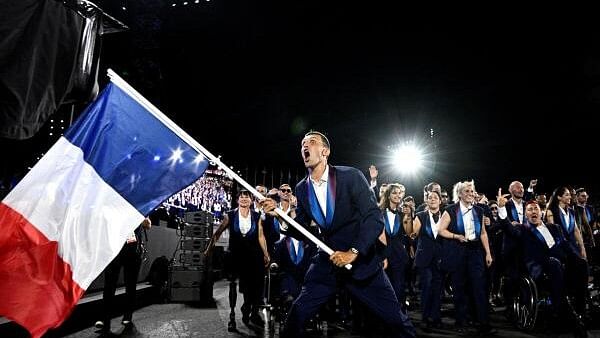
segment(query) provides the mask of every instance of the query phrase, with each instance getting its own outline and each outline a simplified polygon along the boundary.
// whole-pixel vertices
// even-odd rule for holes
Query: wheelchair
[[[280,293],[281,285],[282,273],[275,262],[269,265],[264,281],[264,303],[261,307],[261,314],[265,322],[264,331],[264,336],[273,336],[276,329],[280,337],[283,332],[285,322],[293,300],[285,297]],[[306,326],[306,330],[312,334],[321,335],[325,330],[323,321],[320,314],[316,314],[314,318],[309,319]]]
[[[550,290],[550,280],[548,275],[544,274],[537,282],[528,275],[521,275],[518,282],[516,292],[513,299],[512,304],[509,305],[513,315],[513,322],[521,331],[529,332],[533,330],[539,322],[544,312],[550,311],[552,304]],[[588,292],[586,303],[586,307],[588,307],[588,312],[593,312],[595,307],[600,303],[600,294]],[[571,307],[574,300],[571,295],[567,295],[567,302]]]
[[[588,313],[591,319],[595,322],[600,318],[600,266],[596,265],[592,265],[590,268],[590,276],[592,276],[593,280],[588,286],[587,301]]]
[[[508,283],[511,278],[506,275],[501,276],[501,286],[499,292],[502,298],[508,293],[512,294],[512,298],[506,305],[508,319],[520,330],[526,332],[532,331],[535,327],[538,321],[540,311],[548,308],[551,303],[549,287],[545,287],[549,284],[547,275],[543,274],[537,283],[530,275],[524,265],[519,265],[518,272],[518,276],[513,283]],[[512,284],[513,290],[506,290]]]
[[[549,295],[545,293],[545,296],[540,295],[536,282],[528,275],[521,275],[518,280],[516,287],[515,293],[512,300],[512,304],[508,304],[512,313],[512,317],[515,325],[521,330],[529,332],[535,327],[538,317],[540,306],[550,305]]]
[[[282,310],[280,304],[279,287],[280,275],[277,264],[273,263],[269,265],[269,266],[264,278],[263,293],[264,296],[263,303],[260,307],[260,312],[264,321],[264,336],[273,336],[275,329],[275,324],[279,322],[279,331],[280,335],[283,327],[283,321],[281,317]]]

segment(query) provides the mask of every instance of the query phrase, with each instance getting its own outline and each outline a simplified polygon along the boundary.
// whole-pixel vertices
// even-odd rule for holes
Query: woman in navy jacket
[[[466,322],[466,289],[467,279],[475,304],[480,334],[489,334],[492,330],[489,323],[487,294],[485,284],[485,269],[491,265],[492,261],[485,224],[486,220],[483,209],[475,203],[474,198],[475,187],[473,180],[455,183],[454,190],[454,199],[455,203],[448,206],[441,217],[438,234],[445,238],[443,245],[443,252],[441,265],[444,270],[449,272],[454,292],[454,300],[456,312],[456,324],[458,331],[464,331]]]
[[[440,266],[442,251],[442,238],[439,234],[439,226],[441,215],[440,207],[441,201],[441,197],[438,191],[432,191],[428,193],[426,202],[427,206],[426,210],[417,213],[414,221],[412,237],[418,236],[418,242],[415,257],[415,264],[419,270],[420,275],[422,319],[426,329],[434,327],[440,328],[441,324],[440,310],[441,304],[441,288],[443,276]]]
[[[547,224],[548,223],[560,225],[564,235],[570,244],[583,259],[587,258],[585,247],[583,242],[583,238],[581,234],[580,227],[576,222],[575,212],[570,206],[572,196],[568,187],[562,186],[563,187],[556,188],[549,200],[547,210],[545,215]]]
[[[406,249],[407,239],[407,234],[411,234],[410,223],[403,222],[403,215],[399,209],[405,190],[402,185],[394,183],[395,184],[389,184],[385,192],[379,205],[382,212],[385,226],[380,238],[381,241],[386,243],[386,258],[387,264],[384,263],[385,271],[391,283],[397,298],[404,309],[406,296],[405,293],[405,276],[406,266],[409,260],[408,254]]]

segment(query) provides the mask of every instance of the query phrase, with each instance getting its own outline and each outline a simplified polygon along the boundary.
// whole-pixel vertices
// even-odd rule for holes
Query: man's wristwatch
[[[350,247],[350,251],[355,254],[358,255],[359,253],[359,252],[356,248],[352,247],[351,249]]]

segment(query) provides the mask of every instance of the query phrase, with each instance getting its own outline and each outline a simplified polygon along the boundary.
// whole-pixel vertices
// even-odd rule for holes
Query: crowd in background
[[[408,257],[398,256],[402,264],[386,261],[384,265],[405,311],[418,311],[413,302],[423,307],[424,298],[432,299],[432,295],[426,296],[423,289],[432,287],[431,271],[418,266],[419,240],[426,234],[417,228],[416,223],[424,229],[429,222],[427,217],[416,217],[420,214],[425,215],[437,203],[436,214],[431,220],[443,225],[436,231],[437,241],[447,246],[456,242],[456,250],[465,249],[467,260],[455,263],[461,267],[449,269],[445,266],[436,270],[438,274],[438,288],[444,285],[453,287],[433,292],[441,297],[449,290],[454,290],[454,297],[461,293],[455,301],[456,330],[461,333],[469,326],[475,326],[487,333],[492,332],[487,313],[492,306],[506,306],[511,300],[510,291],[501,292],[501,278],[510,272],[512,255],[504,257],[505,235],[501,229],[498,209],[504,207],[510,213],[510,204],[516,200],[523,204],[519,216],[512,222],[526,224],[525,206],[532,200],[541,208],[544,223],[560,223],[557,217],[549,220],[547,210],[559,200],[567,201],[569,210],[573,210],[574,222],[582,237],[581,250],[574,241],[575,253],[586,260],[585,266],[586,286],[578,287],[582,291],[587,285],[587,265],[598,261],[596,243],[599,232],[596,209],[586,204],[589,196],[585,188],[557,188],[551,196],[536,191],[537,180],[531,180],[526,187],[518,181],[508,182],[499,185],[505,193],[499,192],[493,199],[476,191],[474,181],[459,182],[451,189],[445,189],[435,182],[428,183],[423,189],[423,202],[416,194],[409,195],[402,184],[377,182],[377,169],[373,166],[366,177],[381,208],[383,217],[389,217],[385,230],[388,242],[392,244],[395,234],[393,225],[388,229],[396,214],[400,216],[398,242]],[[333,304],[338,321],[368,331],[373,324],[360,306],[341,290]],[[457,221],[449,215],[458,209],[459,202],[468,194],[472,194],[472,204],[483,218],[481,234],[473,230],[474,239],[467,238],[456,230]],[[282,201],[296,200],[287,183],[279,187],[268,188],[262,185],[256,186],[266,195],[273,196]],[[439,309],[422,309],[424,329],[436,329],[441,325]],[[268,251],[273,253],[277,243],[291,245],[289,240],[276,234],[274,241],[268,239],[269,233],[278,230],[270,226],[264,229],[268,244]],[[580,307],[572,310],[576,320],[583,320],[585,310]],[[474,269],[466,261],[477,262],[481,256],[478,268]],[[386,191],[390,186],[397,191],[386,195]],[[253,209],[260,213],[260,206],[255,202]],[[423,280],[423,272],[428,272],[429,280]],[[393,200],[395,194],[401,197],[397,202]],[[289,296],[289,290],[281,290],[283,294]],[[585,325],[581,324],[580,333],[585,331]],[[454,254],[441,250],[448,257]],[[433,192],[437,198],[430,202]],[[507,306],[507,317],[512,316]],[[474,288],[481,289],[474,294]],[[448,217],[444,225],[443,217]],[[567,274],[565,278],[569,279],[571,275]],[[572,287],[567,284],[563,288]]]

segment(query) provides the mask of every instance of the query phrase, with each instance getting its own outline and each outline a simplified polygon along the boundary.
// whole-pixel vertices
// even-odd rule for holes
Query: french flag
[[[69,315],[86,289],[120,251],[128,236],[154,208],[170,196],[189,185],[202,175],[208,165],[208,161],[180,129],[123,81],[113,80],[74,124],[28,173],[0,204],[0,315],[16,322],[26,328],[34,338],[41,337],[48,329],[58,327]]]

